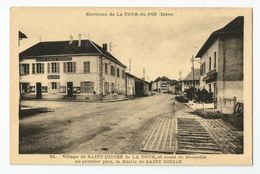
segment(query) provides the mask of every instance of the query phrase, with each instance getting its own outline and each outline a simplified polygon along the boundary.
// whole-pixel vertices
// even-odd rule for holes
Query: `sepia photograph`
[[[31,164],[95,164],[182,165],[252,165],[252,9],[248,8],[39,8],[13,7],[11,11],[11,56],[10,60],[11,66],[11,159],[12,163]]]

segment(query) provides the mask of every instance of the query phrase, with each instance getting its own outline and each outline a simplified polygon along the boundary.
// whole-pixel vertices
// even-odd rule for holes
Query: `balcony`
[[[206,83],[210,83],[216,81],[217,79],[217,74],[216,69],[214,69],[212,70],[208,72],[207,71],[206,77],[203,78],[203,81],[206,81]]]

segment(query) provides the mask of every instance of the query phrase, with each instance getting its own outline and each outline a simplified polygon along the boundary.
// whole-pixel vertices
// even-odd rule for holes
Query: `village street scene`
[[[244,154],[243,115],[244,100],[243,93],[243,50],[244,16],[236,16],[220,19],[213,19],[222,22],[217,22],[197,39],[199,44],[186,43],[172,39],[174,44],[183,45],[184,49],[179,51],[182,56],[188,49],[191,54],[180,58],[178,63],[170,62],[179,58],[169,56],[169,61],[164,54],[171,55],[171,48],[166,47],[171,41],[167,41],[162,47],[158,48],[163,37],[147,34],[147,38],[155,38],[148,41],[145,40],[139,42],[138,35],[132,35],[130,31],[126,34],[131,35],[131,41],[126,40],[124,45],[129,45],[129,54],[146,55],[156,54],[161,59],[127,57],[128,53],[120,52],[121,45],[119,41],[104,42],[92,33],[60,36],[67,39],[45,39],[43,33],[37,41],[30,41],[31,37],[39,37],[22,28],[18,31],[20,52],[19,53],[19,93],[19,154],[75,154],[79,153],[90,154],[156,154],[160,153],[167,154]],[[121,38],[123,34],[119,32],[114,36]],[[169,30],[161,32],[170,35]],[[147,41],[152,47],[145,46]],[[138,50],[138,46],[146,48]],[[174,35],[174,37],[186,37]]]

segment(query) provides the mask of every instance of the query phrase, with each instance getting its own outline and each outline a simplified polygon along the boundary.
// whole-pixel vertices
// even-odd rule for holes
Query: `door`
[[[67,82],[67,96],[69,97],[73,97],[73,82]]]
[[[36,83],[36,98],[42,98],[42,84],[40,83]]]

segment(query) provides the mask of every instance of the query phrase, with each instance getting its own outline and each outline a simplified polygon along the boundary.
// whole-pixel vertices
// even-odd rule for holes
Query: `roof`
[[[200,78],[200,69],[194,69],[194,80],[199,80]],[[192,71],[190,72],[189,73],[183,80],[180,81],[188,81],[193,80],[193,72]]]
[[[164,76],[156,78],[157,79],[153,82],[164,81],[171,81],[168,77]]]
[[[146,81],[145,81],[142,79],[135,76],[131,74],[126,72],[126,75],[131,77],[135,79],[135,81],[143,82],[144,81],[146,83],[150,83]]]
[[[56,41],[40,42],[27,49],[19,54],[19,57],[25,59],[30,58],[34,58],[48,56],[60,56],[69,55],[67,56],[74,55],[84,55],[88,54],[95,55],[102,55],[124,67],[127,67],[123,64],[112,55],[100,46],[94,42],[90,40],[81,40],[81,45],[79,48],[78,43],[79,42],[74,40],[70,45],[70,41]]]
[[[178,83],[178,81],[176,80],[171,80],[170,85],[174,85]]]
[[[219,36],[229,34],[229,35],[232,34],[239,36],[243,36],[244,21],[244,17],[242,16],[238,16],[233,20],[222,28],[213,32],[209,37],[201,48],[198,52],[196,56],[197,57],[202,57],[202,56],[212,44]]]

